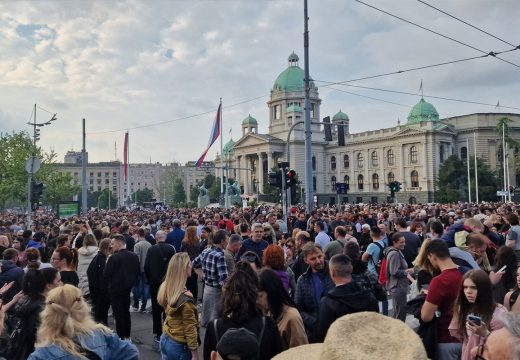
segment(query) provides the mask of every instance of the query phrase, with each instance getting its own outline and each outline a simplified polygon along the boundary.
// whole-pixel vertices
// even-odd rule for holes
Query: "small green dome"
[[[342,112],[340,108],[339,112],[334,115],[332,120],[335,121],[349,121],[349,119],[348,115]]]
[[[295,112],[301,112],[299,113],[303,112],[302,108],[300,106],[293,104],[289,106],[286,111],[288,112],[286,113]]]
[[[408,123],[417,123],[423,121],[439,121],[439,115],[437,111],[433,105],[425,101],[422,97],[421,100],[413,107],[408,116]]]
[[[304,85],[305,73],[303,69],[298,66],[298,56],[294,52],[288,57],[289,64],[288,68],[283,71],[277,78],[274,83],[273,90],[286,91],[304,91]],[[314,84],[311,77],[311,88],[314,87]]]
[[[242,125],[253,125],[257,126],[258,124],[257,120],[254,118],[249,114],[242,122]]]
[[[224,146],[222,151],[223,151],[224,156],[233,155],[234,153],[234,149],[235,143],[231,138]]]

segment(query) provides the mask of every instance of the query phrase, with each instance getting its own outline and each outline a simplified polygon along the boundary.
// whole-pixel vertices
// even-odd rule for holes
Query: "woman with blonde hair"
[[[131,342],[122,340],[111,330],[107,327],[94,321],[90,314],[90,308],[83,298],[80,290],[74,286],[67,284],[50,291],[47,296],[45,308],[41,314],[41,323],[37,335],[36,350],[29,356],[29,360],[47,360],[58,359],[63,360],[100,358],[104,360],[133,359],[139,359],[139,353],[136,347]]]
[[[160,286],[157,297],[157,301],[165,310],[166,318],[163,325],[163,333],[160,338],[160,347],[163,360],[177,360],[198,359],[198,314],[195,300],[191,292],[186,289],[185,285],[188,278],[192,272],[192,267],[189,255],[181,252],[176,254],[170,259],[164,281]]]

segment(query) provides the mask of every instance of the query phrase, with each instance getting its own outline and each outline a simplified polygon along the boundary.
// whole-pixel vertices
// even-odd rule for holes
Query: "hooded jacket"
[[[78,249],[78,261],[77,272],[79,279],[79,284],[78,286],[82,292],[83,296],[90,294],[87,272],[89,266],[92,261],[97,254],[98,250],[98,246],[88,246],[86,247],[82,247]]]
[[[15,294],[19,292],[22,288],[22,283],[24,275],[23,269],[17,266],[11,260],[6,260],[1,262],[0,269],[0,288],[4,285],[13,281],[15,282],[11,288],[3,296],[3,303],[6,304],[11,301]]]
[[[198,339],[198,314],[194,298],[185,294],[181,294],[175,305],[168,305],[165,312],[166,318],[163,327],[163,333],[179,343],[185,344],[192,351],[196,350],[199,346]]]
[[[323,342],[328,329],[333,322],[340,317],[349,314],[367,311],[379,312],[378,303],[372,291],[362,287],[357,283],[353,281],[347,284],[340,285],[329,291],[327,295],[321,301],[316,329],[313,338],[313,342]]]

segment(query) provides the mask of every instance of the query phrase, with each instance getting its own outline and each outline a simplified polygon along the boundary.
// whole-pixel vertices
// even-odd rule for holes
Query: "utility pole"
[[[87,160],[86,145],[86,130],[85,117],[82,120],[82,189],[81,193],[82,207],[82,212],[86,214],[87,208],[87,184],[86,173],[88,158]]]
[[[312,210],[314,205],[313,192],[312,161],[312,135],[310,111],[311,104],[310,103],[310,91],[309,58],[309,45],[308,22],[308,7],[307,0],[304,0],[304,49],[305,93],[305,146],[305,183],[306,205],[306,209],[309,214]]]

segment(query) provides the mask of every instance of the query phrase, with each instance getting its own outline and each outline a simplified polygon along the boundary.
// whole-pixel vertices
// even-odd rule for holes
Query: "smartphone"
[[[467,316],[467,321],[469,321],[478,326],[482,325],[481,324],[481,318],[478,316],[470,314],[470,315]]]
[[[507,265],[505,265],[497,271],[499,272],[497,273],[501,273],[505,271],[507,267]]]

